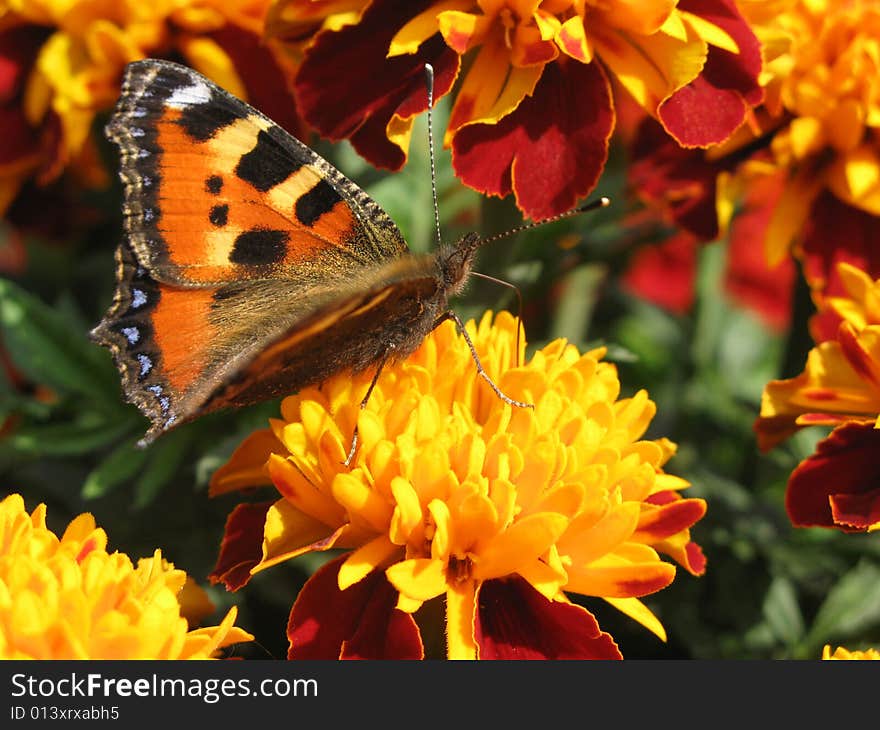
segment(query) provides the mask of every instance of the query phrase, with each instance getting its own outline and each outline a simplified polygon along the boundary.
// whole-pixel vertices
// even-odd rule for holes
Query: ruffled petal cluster
[[[770,449],[801,427],[812,425],[832,426],[836,429],[818,447],[815,453],[799,465],[790,478],[786,499],[787,508],[793,523],[799,526],[826,526],[851,531],[873,530],[880,527],[880,490],[877,485],[880,474],[880,341],[880,280],[874,281],[863,271],[846,264],[839,264],[838,275],[847,293],[846,297],[829,297],[826,305],[839,323],[836,339],[822,342],[809,353],[804,372],[792,379],[772,381],[764,389],[760,415],[755,424],[759,445],[763,449]]]
[[[211,480],[214,495],[267,483],[281,495],[270,502],[241,504],[230,516],[214,579],[238,589],[256,572],[306,552],[343,548],[351,551],[329,563],[306,584],[293,609],[289,631],[292,658],[326,658],[423,654],[413,616],[439,599],[446,604],[446,653],[451,658],[618,656],[616,647],[587,610],[570,602],[567,593],[603,598],[662,637],[662,625],[639,599],[671,583],[676,567],[660,558],[662,552],[696,575],[704,571],[704,559],[688,530],[705,513],[704,501],[679,497],[687,482],[662,471],[675,449],[669,441],[642,439],[656,409],[644,391],[622,400],[615,366],[602,361],[603,350],[582,353],[561,339],[548,344],[523,365],[524,343],[517,354],[517,321],[506,312],[467,327],[488,376],[509,396],[534,405],[533,409],[505,404],[479,376],[467,345],[450,322],[436,329],[407,361],[384,368],[363,411],[359,406],[373,373],[338,377],[284,399],[281,418],[246,440]],[[356,425],[359,445],[350,469],[344,463]]]
[[[0,0],[0,119],[5,134],[0,139],[0,214],[4,213],[25,181],[32,179],[41,186],[50,183],[69,165],[88,183],[103,180],[91,134],[96,114],[110,109],[118,97],[123,68],[129,62],[148,57],[172,57],[190,64],[236,95],[250,101],[292,132],[298,132],[299,124],[290,95],[284,93],[286,60],[262,43],[261,34],[269,0],[229,3],[216,0],[98,3],[87,0]]]
[[[186,574],[163,559],[158,549],[152,557],[139,560],[135,566],[126,554],[106,552],[107,536],[88,513],[81,514],[70,523],[60,538],[46,527],[46,507],[41,504],[28,515],[21,495],[13,494],[0,501],[0,659],[205,659],[215,657],[221,648],[254,638],[234,625],[237,610],[232,607],[220,625],[190,630],[187,622],[205,613],[206,595],[187,579]]]
[[[859,266],[874,276],[880,275],[880,260],[875,243],[880,232],[880,70],[877,49],[880,38],[880,7],[871,2],[832,2],[828,0],[739,0],[738,5],[761,41],[764,63],[760,78],[766,99],[728,140],[707,151],[689,151],[667,144],[657,145],[658,132],[652,119],[645,122],[637,138],[631,180],[641,197],[664,208],[671,218],[703,241],[712,240],[731,226],[731,235],[738,236],[735,214],[745,203],[760,221],[760,226],[749,225],[749,240],[761,242],[769,265],[774,268],[792,254],[800,259],[818,306],[824,296],[841,294],[843,284],[836,277],[836,265],[843,261]],[[818,321],[813,323],[814,331],[831,338]]]
[[[457,84],[446,136],[457,175],[468,185],[490,196],[514,195],[520,210],[536,220],[564,212],[594,187],[607,159],[608,142],[615,123],[612,78],[681,145],[704,147],[724,140],[745,120],[748,110],[763,98],[757,79],[762,65],[758,41],[731,0],[653,0],[635,5],[624,1],[560,0],[382,0],[316,3],[299,0],[276,0],[266,29],[269,37],[282,41],[300,61],[293,86],[304,118],[322,134],[333,139],[349,138],[361,154],[376,165],[396,169],[404,164],[414,117],[427,107],[422,66],[429,61],[435,69],[435,99],[446,95]]]

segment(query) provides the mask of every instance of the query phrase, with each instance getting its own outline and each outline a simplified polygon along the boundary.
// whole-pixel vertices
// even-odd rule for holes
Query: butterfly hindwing
[[[158,280],[177,285],[204,285],[258,278],[297,278],[305,268],[333,269],[358,264],[379,263],[408,251],[399,229],[374,201],[321,157],[250,106],[227,93],[191,69],[167,61],[145,60],[127,66],[121,98],[107,128],[108,136],[121,148],[121,176],[125,189],[125,228],[134,257]]]

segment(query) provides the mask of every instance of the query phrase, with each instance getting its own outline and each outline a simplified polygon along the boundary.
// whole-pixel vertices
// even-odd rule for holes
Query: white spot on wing
[[[182,87],[175,90],[167,100],[166,104],[172,108],[181,109],[190,106],[204,104],[208,103],[211,99],[211,89],[203,82],[193,79],[190,86]]]
[[[152,362],[150,358],[146,355],[142,354],[138,354],[137,359],[140,365],[140,376],[142,377],[148,374],[152,368]]]

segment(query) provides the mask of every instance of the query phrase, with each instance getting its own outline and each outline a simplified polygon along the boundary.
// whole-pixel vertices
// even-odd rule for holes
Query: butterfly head
[[[445,291],[450,296],[460,293],[469,275],[473,261],[477,251],[483,243],[483,239],[475,232],[469,232],[458,240],[454,246],[441,248],[438,257]]]

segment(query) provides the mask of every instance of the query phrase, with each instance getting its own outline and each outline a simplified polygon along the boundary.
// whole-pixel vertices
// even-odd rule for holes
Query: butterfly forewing
[[[92,336],[111,349],[121,372],[125,394],[153,421],[148,437],[224,405],[241,405],[288,392],[342,370],[364,368],[382,357],[389,332],[400,329],[399,338],[427,332],[439,301],[436,259],[411,256],[397,227],[375,202],[322,158],[253,109],[190,69],[169,62],[148,60],[128,65],[119,103],[106,131],[120,149],[126,237],[117,254],[117,289],[112,306]]]
[[[401,234],[389,217],[361,190],[317,154],[248,105],[225,92],[193,70],[169,62],[148,60],[128,65],[121,98],[107,129],[109,137],[119,145],[125,196],[125,228],[136,259],[156,279],[170,284],[201,285],[257,278],[299,278],[305,266],[327,271],[357,264],[379,263],[408,251]]]

